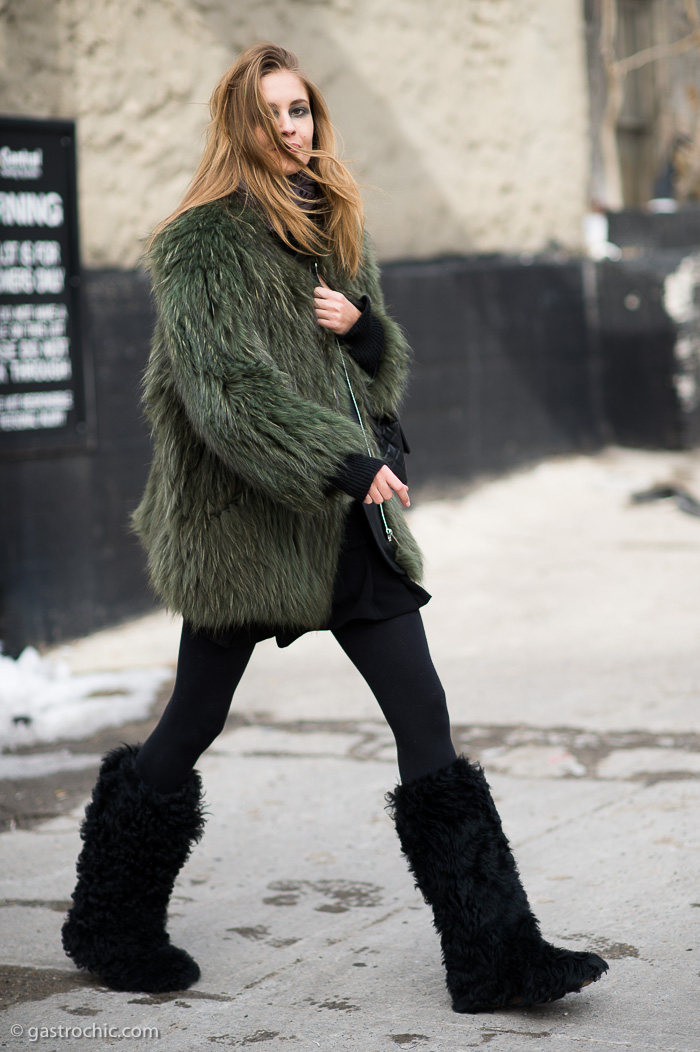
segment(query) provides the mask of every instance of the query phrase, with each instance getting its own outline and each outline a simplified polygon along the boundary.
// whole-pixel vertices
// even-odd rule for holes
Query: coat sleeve
[[[356,305],[361,311],[360,317],[346,334],[342,338],[351,356],[370,378],[374,378],[376,374],[380,363],[385,341],[383,326],[372,313],[370,298],[364,294]]]
[[[247,483],[300,512],[323,508],[329,499],[329,481],[349,454],[364,452],[361,430],[342,414],[298,395],[290,378],[275,363],[261,335],[261,318],[257,315],[255,288],[250,286],[234,254],[201,233],[178,236],[177,221],[159,237],[150,256],[160,335],[170,361],[174,384],[194,432],[221,461]]]
[[[371,246],[366,241],[364,250],[361,279],[362,289],[371,299],[373,317],[381,323],[384,333],[384,343],[378,367],[374,377],[369,381],[368,390],[374,412],[378,415],[394,415],[398,410],[408,383],[408,377],[411,358],[411,352],[403,331],[388,313],[381,287],[380,274]]]

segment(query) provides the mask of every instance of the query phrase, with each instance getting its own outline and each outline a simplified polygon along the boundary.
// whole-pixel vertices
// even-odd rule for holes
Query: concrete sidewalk
[[[71,810],[33,826],[2,834],[0,986],[8,1007],[0,1023],[0,1048],[103,1048],[129,1041],[172,1052],[248,1046],[272,1052],[388,1052],[397,1048],[453,1052],[489,1044],[490,1051],[632,1050],[700,1051],[700,821],[700,521],[668,501],[631,506],[630,495],[657,482],[679,481],[700,496],[700,458],[613,450],[597,457],[559,460],[476,488],[460,499],[416,503],[411,522],[428,558],[427,586],[435,598],[423,612],[435,662],[446,686],[458,746],[484,763],[532,903],[548,938],[574,948],[591,947],[609,958],[610,974],[591,988],[542,1009],[460,1017],[451,1012],[430,915],[408,876],[382,796],[397,780],[393,744],[370,693],[328,635],[307,636],[283,652],[267,642],[257,649],[239,692],[229,727],[200,762],[210,814],[205,837],[179,878],[171,908],[170,935],[200,961],[203,979],[186,994],[157,996],[112,993],[73,968],[60,949],[60,924],[73,885],[83,802],[52,782]],[[68,656],[75,671],[175,662],[179,626],[161,614],[75,643]],[[67,743],[81,763],[93,745]],[[100,748],[127,735],[115,730],[102,737]],[[138,1035],[138,1028],[157,1028],[159,1036]],[[86,795],[95,767],[84,771]]]

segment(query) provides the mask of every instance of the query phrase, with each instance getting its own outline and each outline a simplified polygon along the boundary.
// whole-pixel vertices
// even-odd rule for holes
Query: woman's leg
[[[480,1012],[510,1005],[525,1006],[550,1002],[597,980],[608,966],[597,954],[558,948],[544,941],[519,878],[517,868],[481,767],[456,756],[451,744],[444,694],[429,655],[420,615],[415,613],[376,623],[356,623],[336,632],[336,638],[371,687],[395,735],[402,783],[388,798],[392,806],[401,845],[420,890],[432,908],[436,928],[440,934],[448,988],[456,1012]]]
[[[164,794],[172,792],[185,782],[200,756],[216,738],[224,727],[233,696],[253,652],[254,644],[244,648],[224,648],[202,635],[194,633],[188,624],[183,623],[175,684],[172,695],[157,725],[140,749],[136,763],[137,774],[146,782]]]
[[[193,767],[198,757],[223,728],[233,694],[254,648],[225,650],[184,626],[175,687],[170,701],[157,727],[142,747],[123,745],[105,756],[81,830],[83,846],[77,865],[78,878],[72,906],[62,930],[63,948],[78,966],[98,975],[106,984],[118,990],[163,992],[187,988],[200,977],[199,967],[187,952],[171,944],[166,930],[167,906],[177,874],[204,830],[200,777]]]
[[[444,691],[432,662],[420,613],[416,611],[383,621],[354,622],[334,632],[335,638],[366,681],[376,698],[395,738],[401,779],[405,783],[437,770],[454,761],[456,755],[450,736],[450,726]]]
[[[509,1006],[525,1007],[551,1002],[596,981],[609,967],[597,954],[560,948],[544,941],[522,885],[516,864],[481,767],[460,756],[448,767],[399,787],[389,797],[401,845],[419,889],[433,910],[435,927],[440,934],[448,987],[455,1012],[481,1012]]]

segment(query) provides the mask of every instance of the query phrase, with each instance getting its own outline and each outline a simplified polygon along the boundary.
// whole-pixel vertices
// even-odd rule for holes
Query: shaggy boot
[[[199,965],[183,950],[171,945],[165,929],[168,903],[177,874],[203,831],[200,777],[195,771],[181,788],[170,794],[162,794],[138,778],[134,766],[139,747],[122,745],[105,756],[80,833],[84,844],[77,863],[78,882],[73,895],[73,904],[62,930],[63,948],[79,967],[89,970],[114,990],[160,992],[186,989],[200,977]]]
[[[609,965],[594,953],[572,951],[552,946],[543,939],[521,883],[517,868],[481,767],[459,756],[451,765],[399,788],[386,799],[391,804],[401,845],[420,891],[433,910],[435,927],[440,934],[448,988],[455,1011],[476,1013],[514,1005],[521,1007],[549,1003],[598,979]]]

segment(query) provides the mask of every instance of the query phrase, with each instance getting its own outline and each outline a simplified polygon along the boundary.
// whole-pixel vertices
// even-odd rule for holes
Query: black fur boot
[[[521,883],[517,868],[481,767],[459,757],[449,766],[399,788],[386,797],[392,808],[401,845],[420,891],[433,910],[435,927],[440,934],[448,986],[455,1012],[482,1012],[508,1006],[529,1006],[551,1002],[598,979],[609,966],[596,954],[556,948],[543,939]]]
[[[106,755],[80,830],[84,844],[77,863],[78,882],[73,895],[73,904],[62,930],[63,948],[79,967],[89,970],[115,990],[161,992],[186,989],[201,975],[198,965],[185,951],[171,945],[165,929],[168,903],[177,874],[203,831],[200,777],[194,771],[184,785],[173,794],[162,794],[142,781],[134,771],[138,746],[121,746]]]

